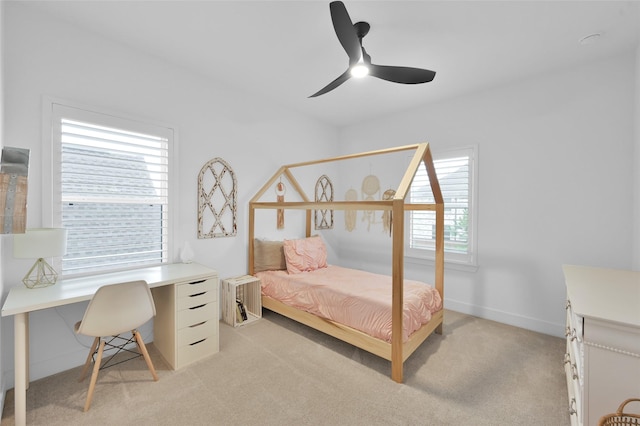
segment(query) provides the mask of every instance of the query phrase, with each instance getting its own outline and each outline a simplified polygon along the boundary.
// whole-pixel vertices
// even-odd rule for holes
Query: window
[[[433,153],[435,167],[443,196],[445,209],[444,219],[445,261],[469,265],[475,265],[476,260],[475,229],[476,220],[475,203],[476,160],[475,147],[437,153]],[[407,230],[408,239],[407,255],[411,257],[428,258],[434,258],[435,242],[435,212],[429,211],[410,211]],[[429,183],[429,179],[424,167],[420,167],[412,183],[408,196],[411,203],[434,203]]]
[[[53,225],[68,229],[67,253],[59,266],[63,276],[79,275],[103,271],[120,270],[169,262],[171,233],[170,188],[170,175],[173,134],[171,129],[61,105],[52,104],[52,199]]]

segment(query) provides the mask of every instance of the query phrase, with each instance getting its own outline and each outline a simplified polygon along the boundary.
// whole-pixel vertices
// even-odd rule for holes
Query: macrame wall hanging
[[[285,198],[286,188],[284,184],[281,179],[276,185],[275,190],[277,198],[277,202],[284,202]],[[284,229],[284,209],[277,209],[277,229]]]
[[[353,231],[356,226],[357,210],[353,209],[348,209],[344,211],[345,217],[345,229],[349,232]],[[358,192],[354,189],[349,189],[345,194],[345,201],[357,201],[358,197]]]
[[[363,179],[362,186],[362,199],[368,201],[372,201],[378,198],[379,200],[380,186],[379,179],[373,175],[368,175]],[[375,216],[375,212],[371,210],[366,210],[363,215],[362,220],[367,222],[367,230],[369,231],[371,225],[376,223]]]
[[[315,202],[331,202],[334,200],[333,193],[333,186],[331,181],[326,175],[322,175],[316,182],[315,191]],[[316,230],[329,229],[333,229],[333,210],[324,209],[326,210],[314,210],[314,222]]]
[[[200,171],[198,178],[198,239],[209,238],[235,236],[237,232],[237,184],[235,174],[227,162],[220,158],[214,158],[205,164]]]
[[[391,237],[392,225],[392,210],[385,210],[382,214],[382,219],[384,230],[384,232],[388,232]],[[388,189],[383,193],[382,198],[384,201],[392,200],[396,192],[396,191],[392,189]]]

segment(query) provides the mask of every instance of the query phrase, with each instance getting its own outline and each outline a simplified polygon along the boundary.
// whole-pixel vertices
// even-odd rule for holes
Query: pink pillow
[[[326,248],[321,237],[316,236],[308,238],[293,240],[284,240],[283,246],[288,274],[295,274],[307,271],[312,271],[321,268],[327,267],[327,257]]]

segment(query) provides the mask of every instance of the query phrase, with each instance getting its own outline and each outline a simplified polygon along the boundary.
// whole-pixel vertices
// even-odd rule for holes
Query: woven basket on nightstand
[[[619,407],[616,413],[606,415],[601,418],[599,422],[599,426],[640,426],[640,414],[633,414],[623,413],[623,410],[626,405],[631,402],[636,401],[640,402],[640,399],[635,398],[631,398],[624,401]]]

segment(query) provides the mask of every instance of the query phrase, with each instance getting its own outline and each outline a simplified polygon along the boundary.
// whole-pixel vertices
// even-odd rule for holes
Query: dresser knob
[[[578,378],[578,373],[577,366],[574,362],[572,365],[571,363],[572,377],[575,380],[579,379]]]

